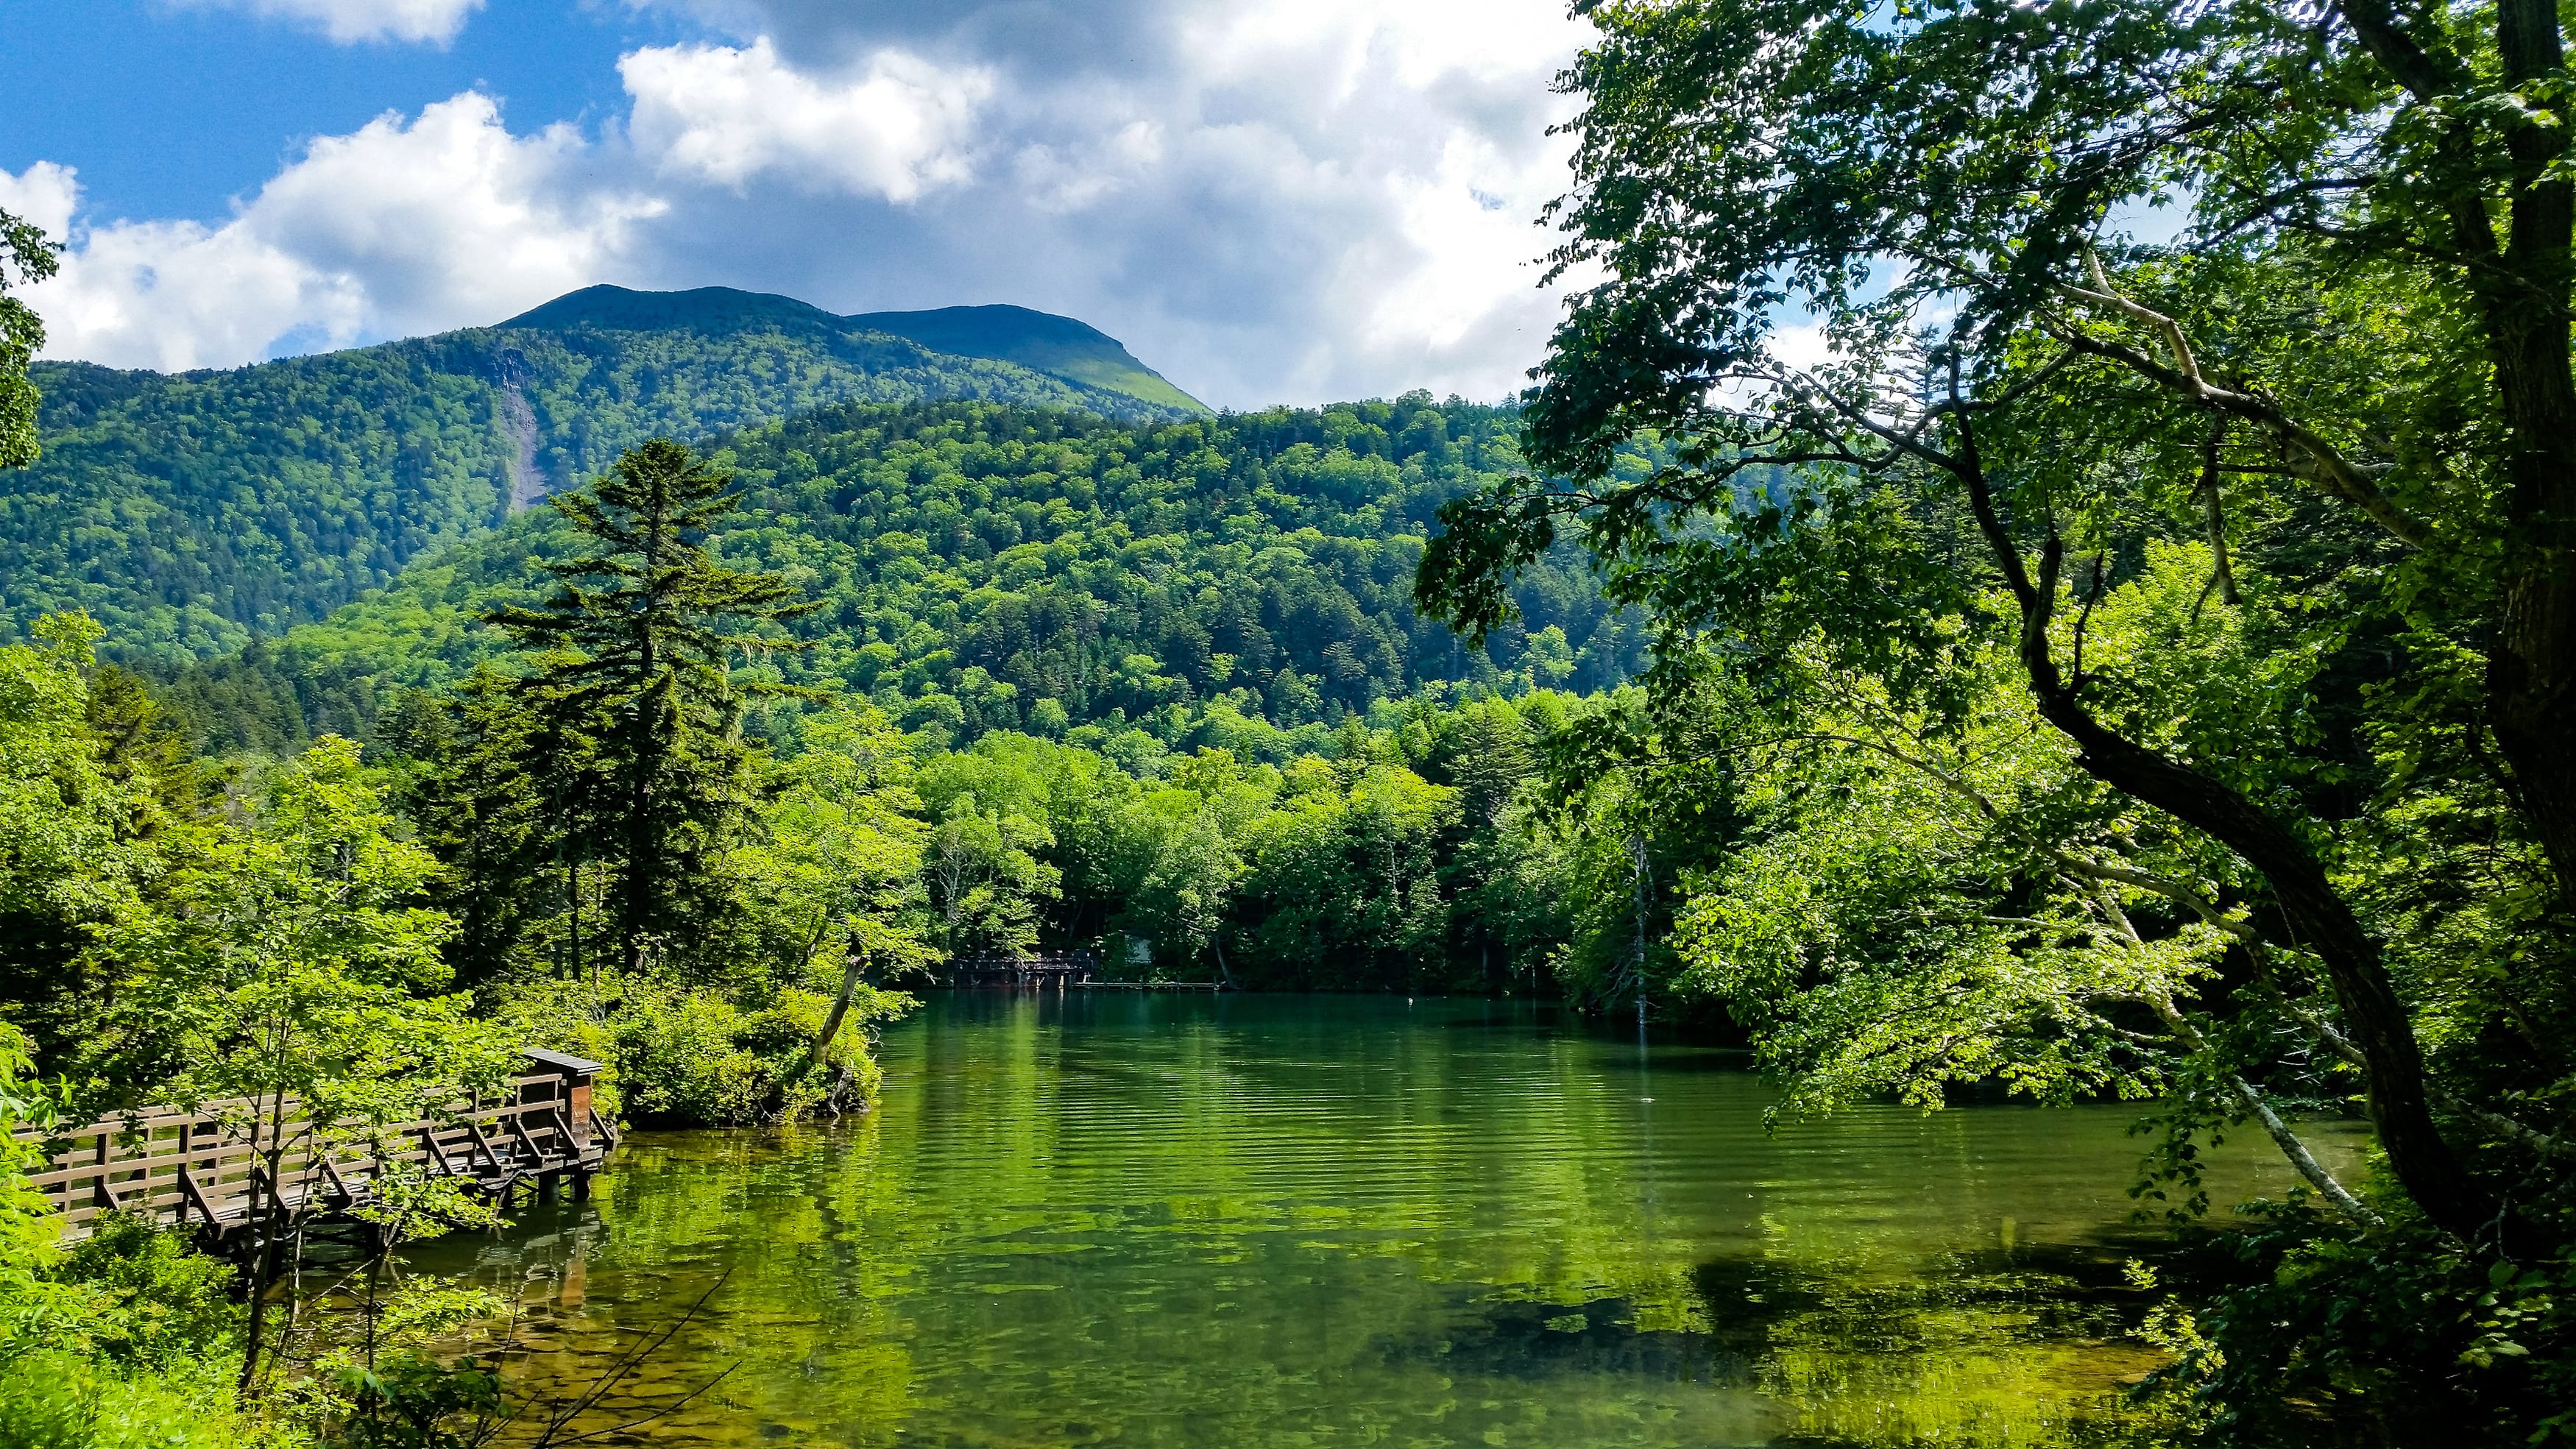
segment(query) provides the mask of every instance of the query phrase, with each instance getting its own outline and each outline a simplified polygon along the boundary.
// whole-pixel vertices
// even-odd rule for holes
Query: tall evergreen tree
[[[722,567],[705,543],[712,526],[739,505],[727,476],[673,441],[658,438],[628,452],[588,490],[559,495],[551,503],[598,546],[595,552],[547,565],[560,587],[536,608],[504,608],[484,616],[542,657],[520,690],[544,726],[532,739],[531,775],[547,785],[550,811],[581,854],[609,864],[608,925],[625,969],[639,968],[651,941],[668,937],[716,898],[713,857],[748,805],[747,750],[738,726],[747,697],[808,693],[790,686],[735,677],[734,659],[803,646],[760,629],[814,608],[783,578]]]
[[[560,977],[580,975],[583,870],[582,839],[569,825],[575,803],[587,803],[598,776],[582,734],[554,727],[527,706],[531,681],[485,665],[444,697],[417,690],[400,700],[380,736],[408,761],[402,803],[420,838],[449,867],[434,889],[433,902],[456,917],[461,928],[450,946],[450,963],[460,984],[477,985],[503,974],[524,945],[559,919],[561,925],[543,942]],[[544,765],[543,778],[530,780],[529,768]]]

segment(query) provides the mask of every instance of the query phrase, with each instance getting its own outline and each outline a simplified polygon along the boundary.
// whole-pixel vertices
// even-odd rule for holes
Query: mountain
[[[814,329],[887,334],[908,339],[936,353],[1014,363],[1089,388],[1129,397],[1155,408],[1204,413],[1210,409],[1135,359],[1120,342],[1077,320],[1010,305],[964,306],[913,312],[884,312],[837,316],[790,297],[713,287],[680,292],[642,292],[601,284],[569,294],[506,321],[502,327],[560,331],[583,328],[632,331],[690,328],[713,334],[760,329]]]
[[[1518,589],[1526,619],[1476,650],[1412,609],[1411,578],[1441,503],[1520,468],[1515,412],[1414,395],[1395,400],[1146,423],[993,403],[846,404],[718,438],[713,456],[736,474],[746,504],[716,545],[729,562],[778,570],[822,602],[794,628],[813,647],[776,657],[787,678],[873,699],[905,725],[961,740],[998,727],[1058,733],[1093,725],[1144,750],[1277,739],[1260,728],[1311,732],[1450,680],[1516,692],[1534,686],[1607,688],[1638,669],[1647,640],[1603,601],[1595,578],[1563,549],[1531,570]],[[550,587],[539,563],[577,546],[559,514],[541,508],[413,564],[394,584],[243,655],[158,675],[204,725],[213,748],[284,748],[321,729],[368,739],[411,690],[442,688],[507,648],[477,614]]]
[[[860,314],[844,319],[855,326],[900,335],[938,352],[1008,361],[1092,387],[1130,395],[1150,404],[1206,412],[1206,406],[1137,361],[1121,343],[1076,320],[1008,305],[954,307],[927,311]]]
[[[656,434],[692,439],[841,403],[976,399],[1138,421],[1203,415],[1206,410],[1083,323],[1009,307],[843,319],[792,299],[718,289],[658,294],[592,287],[496,326],[231,369],[168,374],[67,363],[37,364],[43,459],[0,477],[0,624],[20,633],[41,613],[80,605],[106,621],[123,655],[178,660],[219,655],[319,618],[392,580],[413,560],[488,530],[549,490],[591,476],[624,448]],[[974,351],[945,352],[900,328]]]

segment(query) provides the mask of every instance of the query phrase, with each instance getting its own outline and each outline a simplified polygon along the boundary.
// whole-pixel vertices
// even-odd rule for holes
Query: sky
[[[1204,401],[1236,408],[1430,391],[1496,400],[1523,386],[1559,308],[1542,287],[1540,208],[1565,188],[1567,140],[1546,133],[1572,109],[1548,84],[1586,35],[1558,0],[223,0],[0,0],[12,87],[0,110],[0,206],[68,243],[60,276],[26,293],[50,329],[44,356],[168,370],[220,366],[495,322],[581,285],[726,286],[785,293],[841,313],[1006,302],[1083,318]]]

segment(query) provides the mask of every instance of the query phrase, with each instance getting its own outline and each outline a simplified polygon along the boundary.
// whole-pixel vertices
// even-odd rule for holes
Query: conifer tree
[[[441,697],[417,690],[400,700],[380,735],[407,760],[402,803],[421,840],[450,867],[433,889],[433,902],[456,917],[461,928],[449,953],[459,983],[475,986],[505,973],[514,954],[551,917],[569,926],[550,941],[556,974],[570,979],[581,974],[579,882],[591,859],[580,853],[588,835],[572,827],[598,775],[582,734],[549,725],[526,697],[543,689],[539,683],[486,665]]]
[[[639,969],[651,941],[668,937],[718,898],[714,858],[748,806],[748,750],[738,730],[743,703],[752,696],[810,694],[788,685],[736,678],[733,660],[802,646],[758,627],[779,624],[814,607],[782,578],[723,567],[705,544],[711,528],[739,503],[727,476],[677,443],[658,438],[624,454],[590,489],[558,496],[551,503],[596,545],[589,554],[546,565],[560,587],[536,608],[505,608],[484,616],[542,657],[519,688],[543,726],[532,738],[531,776],[548,787],[558,827],[611,869],[606,923],[626,971]]]

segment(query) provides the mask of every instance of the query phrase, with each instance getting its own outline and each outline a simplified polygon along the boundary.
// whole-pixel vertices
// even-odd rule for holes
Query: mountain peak
[[[602,283],[568,293],[500,323],[499,327],[560,331],[585,326],[612,330],[641,331],[686,328],[715,332],[778,324],[829,325],[841,320],[822,309],[789,297],[716,286],[669,292],[640,291]]]
[[[888,333],[940,354],[1003,361],[1158,405],[1203,412],[1209,409],[1136,359],[1119,341],[1076,319],[1005,304],[951,307],[920,311],[836,315],[794,298],[717,286],[667,292],[641,291],[601,283],[569,293],[502,322],[500,327],[556,331],[587,327],[618,331],[691,330],[716,334],[770,328]]]

